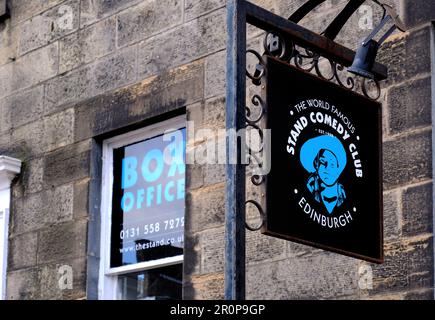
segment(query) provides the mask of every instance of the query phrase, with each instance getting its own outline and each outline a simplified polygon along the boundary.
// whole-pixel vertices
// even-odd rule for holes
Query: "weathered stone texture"
[[[191,223],[191,232],[196,232],[210,228],[221,226],[224,221],[224,199],[225,195],[223,191],[224,185],[222,184],[218,184],[196,191],[186,192],[186,206],[187,210],[186,214],[191,214],[193,215]]]
[[[433,249],[432,236],[419,239],[404,240],[400,242],[387,243],[385,246],[385,264],[372,266],[373,270],[373,290],[368,292],[372,295],[383,292],[396,292],[405,291],[413,289],[430,288],[433,284]]]
[[[191,282],[185,285],[183,295],[184,300],[185,299],[210,300],[222,300],[224,297],[223,291],[224,281],[224,275],[221,273],[217,273],[215,274],[210,274],[199,276],[193,277]]]
[[[143,78],[163,71],[199,58],[224,48],[226,41],[226,35],[225,10],[219,10],[208,15],[184,24],[180,27],[144,41],[139,47],[138,56],[138,68],[139,76]]]
[[[102,95],[75,106],[75,140],[78,141],[97,135],[101,134],[109,130],[115,130],[142,120],[148,118],[159,115],[196,102],[203,97],[203,63],[199,61],[167,72],[158,76],[146,80],[128,88],[119,90],[106,95]]]
[[[401,224],[402,214],[400,207],[401,201],[401,197],[400,193],[396,192],[391,192],[384,194],[383,210],[384,216],[384,237],[386,240],[393,239],[397,239],[400,235],[401,230],[400,229]]]
[[[37,15],[59,4],[65,0],[50,0],[40,1],[18,0],[10,1],[10,9],[11,21],[16,24],[30,18],[35,15]]]
[[[433,233],[433,222],[432,199],[433,199],[432,182],[424,184],[415,187],[411,187],[404,192],[402,202],[403,200],[403,215],[402,228],[404,236],[413,236],[424,233]]]
[[[427,290],[423,290],[411,291],[406,294],[404,299],[407,300],[433,300],[434,298],[434,290],[432,289],[425,289]]]
[[[384,149],[384,187],[388,189],[409,183],[413,183],[432,178],[432,140],[431,131],[425,131],[414,134],[407,134],[406,136],[384,142]]]
[[[17,55],[18,49],[18,36],[10,20],[6,20],[0,28],[0,66],[8,63],[13,62]]]
[[[61,39],[60,44],[60,60],[59,71],[63,73],[70,70],[90,62],[95,59],[99,58],[115,50],[116,42],[116,19],[111,17],[88,27],[79,30],[79,31]]]
[[[320,299],[334,298],[356,294],[357,290],[357,260],[351,259],[334,254],[326,253],[320,253],[313,256],[269,262],[248,266],[247,271],[247,298],[252,299]]]
[[[45,92],[45,113],[50,113],[58,110],[60,106],[82,100],[91,97],[109,90],[124,86],[132,82],[136,79],[136,47],[129,47],[125,49],[105,58],[94,64],[73,71],[53,79],[46,84]]]
[[[86,234],[87,222],[84,220],[74,222],[67,222],[62,224],[58,224],[47,229],[42,230],[40,233],[40,237],[38,243],[38,263],[42,263],[62,261],[63,259],[83,257],[86,255]]]
[[[51,115],[51,116],[44,118],[44,139],[46,146],[46,151],[49,152],[54,150],[68,145],[74,142],[74,109],[67,109],[65,111]]]
[[[254,232],[247,230],[246,233],[246,255],[248,263],[252,264],[263,261],[274,260],[286,257],[286,241],[272,237],[263,235],[259,232]],[[273,263],[272,261],[269,263]]]
[[[204,109],[204,118],[203,127],[214,130],[219,129],[225,129],[226,101],[225,97],[219,97],[217,98],[210,99],[206,101]]]
[[[117,21],[117,43],[119,47],[144,39],[174,27],[182,22],[183,13],[182,6],[184,1],[178,0],[155,0],[144,2],[136,6],[131,7],[120,14]]]
[[[104,138],[128,131],[186,111],[190,138],[187,147],[192,154],[204,158],[204,151],[217,135],[217,130],[225,128],[226,52],[226,0],[45,0],[11,0],[11,19],[0,24],[0,154],[17,157],[23,160],[22,174],[13,182],[8,264],[7,297],[11,299],[80,299],[86,297],[86,264],[98,260],[98,245],[86,243],[88,230],[98,236],[100,231],[89,211],[98,209],[100,172],[95,172],[101,159],[99,145]],[[434,18],[433,0],[390,0],[399,10],[410,30],[392,35],[379,51],[378,61],[389,66],[389,79],[382,82],[383,132],[385,264],[369,265],[373,270],[374,288],[366,291],[358,287],[360,262],[354,259],[247,231],[247,297],[255,299],[433,299],[433,261],[432,126],[431,31],[430,20]],[[187,165],[186,180],[186,211],[183,294],[187,299],[223,299],[224,281],[225,166],[198,162]],[[355,49],[368,32],[367,8],[354,14],[337,38],[338,42]],[[339,0],[329,0],[301,21],[301,25],[322,32],[345,4]],[[287,18],[307,0],[254,0],[251,2]],[[58,267],[67,264],[73,268],[74,282],[72,290],[60,290]],[[262,51],[263,31],[248,25],[247,33],[248,47]],[[261,199],[262,189],[252,187],[247,179],[248,198]],[[246,214],[249,223],[258,223],[258,212],[249,205]],[[248,68],[252,69],[258,61],[248,54]],[[373,25],[380,20],[380,11],[374,7]],[[247,104],[257,88],[248,86]],[[201,129],[213,129],[210,133],[196,136]],[[93,260],[86,258],[88,248]],[[217,151],[212,159],[219,160]]]
[[[204,169],[203,165],[199,164],[194,161],[195,154],[196,134],[199,128],[200,129],[203,122],[204,110],[204,103],[196,103],[187,107],[186,112],[187,128],[187,132],[191,133],[187,136],[186,151],[186,160],[187,164],[186,177],[186,189],[193,190],[202,187],[204,184]]]
[[[84,288],[86,284],[86,262],[84,258],[67,260],[61,260],[57,263],[43,265],[38,267],[22,269],[9,272],[7,286],[7,299],[15,300],[19,299],[32,300],[36,299],[40,300],[65,299],[83,299],[86,295]],[[62,281],[62,272],[65,265],[72,268],[72,289],[62,289],[59,285]]]
[[[382,46],[378,55],[378,61],[388,66],[388,79],[382,82],[383,86],[387,86],[393,84],[408,81],[414,77],[423,74],[428,74],[431,69],[430,35],[431,31],[429,27],[425,27],[417,30],[410,30],[404,33],[400,33],[390,37]]]
[[[43,106],[44,89],[42,85],[23,91],[21,91],[2,100],[0,100],[0,107],[2,111],[3,120],[0,131],[6,131],[13,127],[13,129],[33,121],[37,120],[42,116]]]
[[[40,295],[38,272],[37,268],[28,268],[26,269],[21,269],[16,271],[12,271],[8,272],[8,278],[6,291],[7,293],[7,299],[12,300],[30,300],[39,299]]]
[[[9,95],[17,90],[26,88],[35,85],[56,75],[58,71],[58,43],[56,42],[50,45],[34,51],[26,55],[19,58],[13,63],[6,64],[0,67],[0,98]]]
[[[219,272],[223,272],[225,261],[224,254],[225,232],[224,228],[214,228],[206,231],[200,234],[199,239],[199,246],[201,249],[201,274],[215,273]]]
[[[19,55],[23,55],[30,51],[46,45],[78,29],[79,25],[79,0],[70,0],[63,3],[59,6],[46,11],[43,14],[35,16],[25,22],[21,25],[20,32]]]
[[[43,166],[44,158],[37,158],[29,161],[26,164],[23,171],[23,178],[24,192],[29,194],[38,192],[43,189],[43,177],[44,173],[43,170]]]
[[[435,20],[435,3],[430,0],[417,1],[409,0],[400,0],[401,12],[403,16],[404,22],[408,27],[412,27]]]
[[[25,159],[29,158],[33,156],[41,155],[45,152],[44,129],[44,121],[35,121],[19,127],[11,132],[11,141],[10,148],[12,145],[12,153],[9,155],[18,158]]]
[[[81,25],[87,25],[93,23],[98,20],[105,17],[118,12],[119,11],[141,2],[141,0],[117,0],[105,1],[85,0],[81,0],[81,11],[80,15],[81,21]]]
[[[12,234],[26,232],[36,230],[48,225],[53,225],[61,222],[73,220],[73,186],[69,184],[41,192],[17,199],[14,203],[14,210],[11,220],[12,222],[10,230]]]
[[[88,177],[90,169],[90,158],[89,143],[87,142],[71,145],[54,151],[46,155],[44,165],[44,187],[50,187],[55,186]]]
[[[90,182],[88,178],[75,182],[73,192],[74,196],[73,201],[73,215],[74,219],[84,218],[88,216],[89,206],[89,199],[90,195],[89,192],[90,186]]]
[[[431,106],[432,101],[431,86],[431,77],[427,77],[427,78],[412,80],[406,82],[396,87],[396,86],[393,87],[388,91],[389,129],[390,134],[396,134],[411,129],[421,127],[430,126],[432,121]]]
[[[201,249],[199,246],[199,233],[194,234],[190,232],[190,225],[189,216],[186,216],[185,223],[185,231],[186,229],[184,248],[184,257],[185,261],[192,261],[192,263],[185,263],[183,266],[183,280],[187,285],[191,280],[192,276],[199,274],[201,270]]]
[[[205,0],[201,1],[191,0],[186,0],[185,3],[185,9],[184,7],[185,15],[185,20],[187,21],[195,18],[206,13],[217,9],[225,5],[226,1],[224,0]]]
[[[207,98],[219,95],[225,94],[226,84],[226,51],[222,51],[215,54],[211,55],[206,58],[205,71],[205,97]]]
[[[73,299],[83,299],[86,295],[86,260],[83,258],[79,258],[75,259],[69,259],[50,264],[44,265],[39,268],[38,273],[40,285],[40,291],[41,295],[40,299],[46,300]],[[66,280],[62,279],[62,276],[66,275],[65,270],[69,270],[65,268],[71,268],[72,274],[72,288],[62,288],[59,284],[65,284]]]
[[[37,254],[37,233],[27,233],[13,238],[12,237],[9,243],[9,255],[8,266],[9,270],[13,270],[20,269],[32,266],[36,264]]]

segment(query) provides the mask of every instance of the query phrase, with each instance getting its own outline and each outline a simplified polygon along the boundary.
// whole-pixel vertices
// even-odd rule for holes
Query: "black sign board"
[[[377,263],[383,263],[382,166],[381,152],[382,140],[381,105],[352,91],[297,69],[287,64],[270,57],[264,57],[266,65],[266,74],[263,80],[263,98],[267,106],[267,126],[272,132],[271,157],[271,170],[267,178],[266,189],[267,200],[266,220],[262,232],[266,234]]]

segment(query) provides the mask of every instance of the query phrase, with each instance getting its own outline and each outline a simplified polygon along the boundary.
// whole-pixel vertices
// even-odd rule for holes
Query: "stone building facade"
[[[195,123],[186,131],[207,128],[215,130],[225,128],[225,97],[226,15],[225,0],[9,0],[10,18],[0,23],[0,154],[22,160],[21,172],[12,184],[8,239],[6,299],[98,299],[98,274],[100,256],[101,156],[103,140],[182,114]],[[247,299],[434,299],[432,110],[435,91],[434,81],[435,51],[434,38],[435,0],[394,0],[394,4],[409,29],[388,38],[381,51],[379,60],[389,67],[389,78],[382,83],[383,128],[385,264],[376,265],[247,231]],[[195,165],[187,165],[184,257],[183,272],[183,297],[187,299],[223,299],[225,169],[223,165]],[[366,9],[355,14],[336,41],[356,50],[358,40],[369,33]],[[302,21],[302,25],[320,32],[342,7],[343,1],[331,0],[322,8]],[[305,0],[252,0],[256,4],[283,16],[289,16]],[[72,266],[73,286],[67,289],[59,287],[59,268],[63,265]],[[248,31],[248,45],[255,47],[262,41],[262,33],[250,27]],[[187,147],[196,150],[208,142],[205,138]],[[372,276],[369,286],[361,286],[362,276]],[[380,14],[373,8],[374,25]]]

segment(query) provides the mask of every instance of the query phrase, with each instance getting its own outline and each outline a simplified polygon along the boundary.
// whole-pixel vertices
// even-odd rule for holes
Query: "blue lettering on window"
[[[167,202],[171,202],[174,201],[175,196],[171,194],[170,195],[169,190],[174,187],[174,181],[170,181],[166,184],[165,191],[165,198]]]
[[[133,193],[129,192],[126,192],[123,196],[121,200],[121,208],[124,212],[124,213],[128,212],[133,208],[134,202],[134,197]]]
[[[137,161],[136,157],[127,157],[122,160],[122,176],[121,187],[122,189],[126,189],[134,186],[137,180],[137,170],[136,172],[137,165]]]
[[[144,178],[147,182],[153,182],[160,178],[164,168],[164,164],[162,151],[157,149],[153,149],[146,154],[142,163],[142,174]],[[156,164],[156,166],[153,171],[150,167],[152,160],[155,160]]]

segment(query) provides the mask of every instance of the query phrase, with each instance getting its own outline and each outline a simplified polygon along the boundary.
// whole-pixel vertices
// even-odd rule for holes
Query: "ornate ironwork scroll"
[[[269,31],[265,33],[263,40],[263,55],[253,49],[246,50],[247,55],[251,54],[256,58],[257,62],[253,71],[246,70],[246,75],[256,87],[261,86],[261,81],[266,71],[263,57],[264,55],[271,56],[295,67],[301,70],[315,75],[320,78],[334,83],[346,89],[357,92],[372,100],[378,100],[381,95],[381,89],[379,81],[365,78],[349,73],[345,67],[341,64],[325,57],[308,48],[301,47],[286,39],[279,33],[273,31]],[[246,105],[246,126],[254,128],[259,131],[262,137],[263,131],[261,123],[266,113],[267,107],[258,94],[253,94],[251,101],[251,105]],[[246,221],[246,228],[251,231],[257,231],[261,229],[264,223],[265,211],[261,204],[257,201],[250,199],[245,202],[245,205],[251,204],[256,208],[260,216],[260,223],[255,226],[251,226]],[[250,180],[253,185],[257,187],[261,187],[267,178],[263,175],[253,174]],[[261,166],[260,159],[254,155],[256,153],[249,149],[249,156],[252,161]]]
[[[249,93],[251,97],[245,111],[246,99],[246,79],[249,78],[255,88],[262,89],[262,79],[266,72],[263,56],[254,50],[247,51],[257,59],[254,69],[246,75],[247,24],[266,32],[263,47],[266,55],[272,56],[296,67],[315,74],[319,77],[332,81],[351,90],[361,90],[364,95],[376,99],[380,97],[380,87],[378,83],[366,81],[361,83],[346,74],[344,66],[351,65],[355,57],[355,52],[333,41],[346,22],[365,0],[349,0],[347,5],[321,35],[298,25],[299,21],[326,0],[308,0],[288,19],[279,16],[246,0],[227,0],[227,60],[226,128],[238,131],[246,128],[257,129],[261,132],[262,124],[266,119],[267,108],[256,93]],[[257,230],[262,228],[264,218],[267,214],[262,207],[263,197],[260,201],[250,200],[246,201],[246,178],[247,172],[245,164],[237,162],[226,164],[225,237],[225,299],[245,299],[245,229]],[[246,226],[246,205],[255,207],[259,212],[261,219],[260,224],[253,226]],[[253,171],[250,181],[256,191],[267,185],[268,177]],[[375,61],[372,70],[375,79],[387,79],[387,67]],[[237,156],[241,158],[245,156],[236,144],[237,140],[228,143],[228,149],[237,150]],[[249,159],[257,164],[261,159],[255,156],[255,150],[249,150]]]
[[[358,91],[366,97],[373,100],[379,100],[381,93],[381,89],[378,81],[361,77],[348,73],[345,67],[341,64],[330,59],[326,58],[310,49],[296,45],[290,40],[286,39],[275,31],[268,31],[264,37],[263,45],[264,55],[272,56],[297,68],[304,71],[309,72],[325,80],[331,81],[346,89]],[[264,73],[264,63],[261,55],[256,51],[251,49],[246,51],[256,56],[259,59],[255,75],[248,73],[248,77],[252,80],[255,85],[260,85],[262,77]],[[359,85],[355,85],[358,81]]]
[[[259,147],[254,150],[250,144],[247,145],[250,163],[255,165],[260,170],[254,170],[250,178],[250,181],[254,186],[259,187],[263,185],[265,181],[265,177],[262,173],[263,164],[261,158],[258,157],[257,154],[264,151],[264,132],[261,123],[264,118],[267,109],[265,103],[259,95],[254,94],[251,100],[251,105],[246,105],[246,127],[251,128],[257,131],[259,135]],[[259,202],[254,200],[246,200],[245,205],[251,204],[258,210],[260,217],[260,223],[256,226],[252,226],[247,222],[245,222],[246,228],[251,231],[259,231],[263,226],[265,217],[264,210]],[[259,68],[257,64],[256,70],[252,76],[247,70],[247,75],[257,87],[261,82],[261,77],[264,73],[264,69]],[[254,55],[261,61],[262,61],[261,57],[258,55]]]

